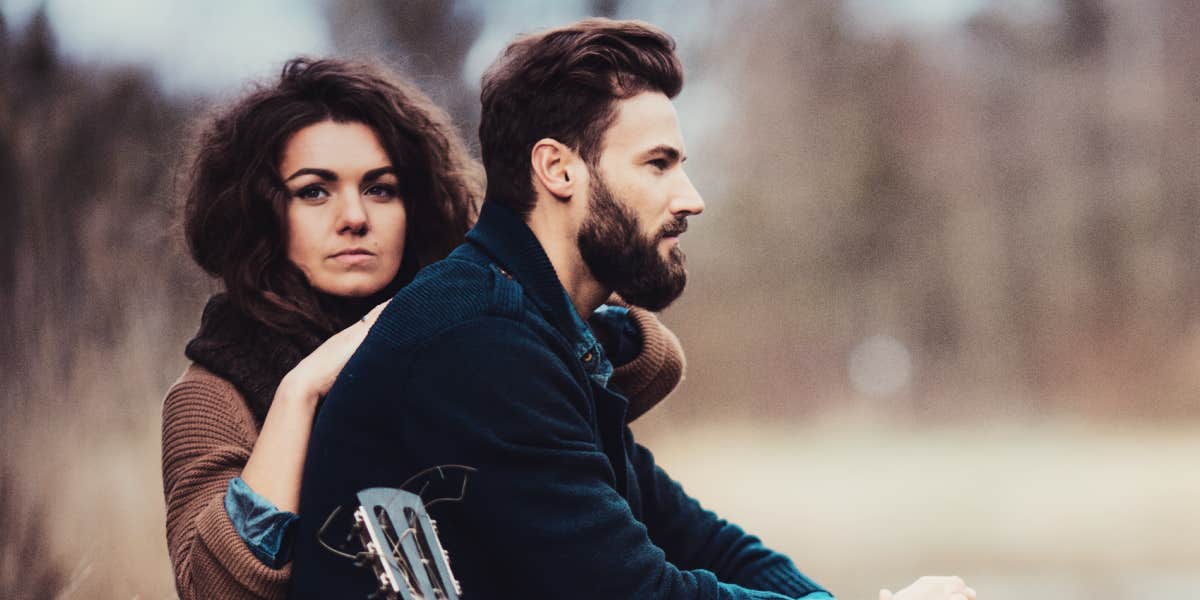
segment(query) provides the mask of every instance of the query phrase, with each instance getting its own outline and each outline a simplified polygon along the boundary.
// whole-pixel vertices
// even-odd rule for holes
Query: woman
[[[337,61],[297,59],[286,64],[277,83],[254,92],[216,115],[201,134],[184,205],[184,230],[193,259],[208,273],[221,280],[226,291],[207,302],[198,334],[186,347],[192,363],[167,394],[163,411],[163,466],[168,545],[181,598],[285,597],[290,570],[288,535],[298,501],[304,455],[316,407],[386,301],[427,263],[442,258],[465,238],[479,193],[477,171],[443,112],[412,86],[368,66]],[[599,336],[613,340],[616,384],[630,393],[632,417],[639,415],[668,393],[681,378],[683,358],[676,339],[647,312],[615,309],[593,324]]]

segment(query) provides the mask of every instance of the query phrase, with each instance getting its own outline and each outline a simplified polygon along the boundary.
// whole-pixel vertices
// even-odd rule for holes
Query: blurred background
[[[175,595],[164,538],[159,442],[161,396],[187,364],[182,351],[214,286],[186,257],[175,222],[181,161],[194,120],[299,54],[374,56],[413,78],[452,114],[475,148],[479,75],[514,35],[592,14],[650,20],[676,36],[689,79],[677,102],[691,158],[687,166],[709,206],[688,233],[690,290],[662,316],[684,342],[690,365],[681,389],[636,425],[636,433],[695,497],[792,555],[802,568],[842,598],[874,599],[879,587],[899,588],[921,574],[960,574],[986,598],[1200,598],[1200,75],[1200,6],[1189,0],[830,0],[729,3],[710,1],[320,1],[107,2],[4,0],[0,13],[0,598],[168,598]]]

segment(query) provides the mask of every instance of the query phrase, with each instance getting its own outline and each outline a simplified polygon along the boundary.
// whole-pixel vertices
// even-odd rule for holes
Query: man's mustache
[[[668,223],[661,228],[658,237],[657,235],[659,241],[668,237],[678,236],[687,231],[688,227],[687,221],[685,217],[679,217]]]

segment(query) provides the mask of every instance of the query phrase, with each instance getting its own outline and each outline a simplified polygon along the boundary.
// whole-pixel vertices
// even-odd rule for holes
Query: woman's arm
[[[272,569],[253,553],[225,507],[231,480],[239,476],[254,493],[280,509],[295,512],[298,502],[301,472],[316,406],[383,307],[379,306],[364,319],[332,337],[295,367],[280,384],[261,431],[254,437],[255,424],[243,399],[228,381],[195,367],[168,392],[163,411],[163,471],[167,513],[167,537],[180,597],[184,600],[196,598],[285,598],[291,565]]]
[[[256,557],[239,534],[225,508],[224,500],[231,480],[241,472],[253,448],[254,420],[243,399],[231,383],[194,365],[168,392],[163,409],[163,478],[166,507],[167,540],[178,592],[182,600],[210,598],[284,598],[291,565],[272,570]]]
[[[376,307],[361,320],[334,335],[304,359],[283,378],[277,390],[254,448],[240,476],[250,488],[281,510],[294,512],[298,509],[301,477],[310,433],[317,404],[329,389],[349,358],[365,337],[371,325],[387,303]]]
[[[280,510],[294,513],[298,510],[300,481],[310,432],[317,404],[322,394],[308,383],[295,380],[293,370],[280,383],[264,422],[257,441],[240,475],[249,488]]]

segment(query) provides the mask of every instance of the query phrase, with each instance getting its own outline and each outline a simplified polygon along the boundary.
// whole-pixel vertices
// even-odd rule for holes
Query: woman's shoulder
[[[211,394],[219,394],[225,396],[240,395],[233,384],[229,380],[214,373],[199,364],[193,362],[189,364],[172,385],[168,392],[168,396],[181,391],[190,391],[207,392]]]
[[[164,411],[179,405],[205,407],[218,410],[240,404],[245,405],[244,398],[233,383],[198,364],[193,363],[188,366],[167,391],[164,401]]]
[[[164,435],[171,430],[180,430],[189,434],[205,431],[224,436],[237,436],[243,444],[252,444],[257,435],[258,426],[246,402],[245,398],[229,380],[214,373],[198,364],[191,363],[168,390],[164,399],[163,410]]]

